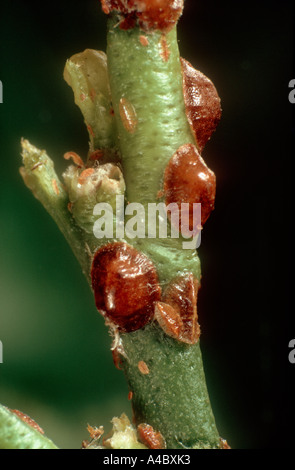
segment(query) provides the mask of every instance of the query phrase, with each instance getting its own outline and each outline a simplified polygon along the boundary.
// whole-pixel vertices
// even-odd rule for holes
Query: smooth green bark
[[[194,345],[189,345],[176,341],[168,336],[158,327],[154,324],[150,324],[146,328],[121,336],[127,358],[124,362],[124,369],[129,387],[133,394],[132,401],[135,419],[137,423],[145,422],[151,425],[164,436],[168,448],[172,449],[183,448],[218,448],[220,441],[213,414],[211,408],[203,368],[200,346],[200,342]],[[149,374],[143,374],[138,367],[139,361],[144,361],[149,370]]]
[[[143,45],[139,37],[144,33],[138,28],[124,31],[116,26],[116,18],[109,19],[107,54],[111,92],[119,138],[119,142],[126,185],[126,195],[128,202],[140,202],[147,209],[149,203],[158,202],[165,168],[170,158],[181,145],[195,142],[187,120],[183,96],[181,68],[175,28],[164,37],[161,32],[152,32],[146,35],[149,44]],[[194,345],[187,345],[169,337],[153,322],[143,329],[121,336],[122,343],[126,356],[123,361],[123,367],[130,389],[133,394],[132,403],[136,424],[143,422],[150,424],[164,436],[168,448],[218,448],[220,442],[207,391],[199,342]],[[179,274],[189,270],[196,278],[200,279],[200,263],[196,250],[187,250],[182,248],[182,238],[152,239],[146,238],[140,240],[136,239],[131,243],[145,253],[152,259],[156,267],[162,287]],[[131,132],[122,115],[119,103],[123,100],[131,105],[135,124]],[[144,361],[150,370],[148,374],[141,373],[138,367],[139,361]],[[165,45],[166,56],[162,56]]]
[[[115,27],[116,19],[110,19],[108,24],[107,49],[108,67],[112,98],[119,135],[120,148],[123,156],[123,165],[127,190],[127,201],[145,204],[157,201],[157,194],[160,189],[164,170],[167,163],[179,146],[185,143],[195,143],[186,116],[183,96],[181,68],[175,28],[166,35],[166,45],[169,57],[167,61],[162,58],[162,45],[163,37],[161,32],[153,32],[146,35],[148,42],[148,46],[143,46],[139,39],[143,33],[138,27],[124,32],[121,28]],[[132,134],[126,130],[120,117],[119,104],[121,98],[126,99],[134,108],[138,122],[135,130]]]
[[[109,76],[112,99],[119,138],[119,143],[126,186],[126,199],[128,203],[136,202],[144,205],[146,217],[148,212],[148,204],[161,202],[164,198],[160,196],[164,171],[169,160],[180,146],[187,143],[195,143],[185,112],[183,93],[181,68],[175,28],[164,37],[161,32],[156,31],[146,35],[148,42],[147,46],[142,45],[140,38],[143,33],[138,27],[125,32],[116,26],[116,17],[110,19],[108,23],[107,52]],[[160,281],[163,286],[168,283],[177,272],[185,270],[192,272],[196,278],[200,278],[200,264],[196,250],[184,249],[182,245],[184,240],[181,235],[177,238],[148,238],[148,222],[147,217],[145,222],[146,230],[146,238],[130,240],[132,244],[151,258],[156,264]],[[120,111],[120,102],[122,98],[132,105],[137,123],[133,132],[126,130]],[[168,60],[163,59],[163,39],[168,52]]]

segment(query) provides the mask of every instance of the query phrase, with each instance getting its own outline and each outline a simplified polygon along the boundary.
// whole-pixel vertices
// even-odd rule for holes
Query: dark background
[[[187,0],[178,30],[181,55],[213,80],[222,100],[223,116],[218,128],[202,155],[217,177],[216,207],[204,229],[200,251],[203,276],[198,305],[202,333],[201,342],[208,387],[220,434],[235,448],[252,449],[289,448],[294,437],[292,414],[293,409],[291,381],[295,366],[288,362],[288,342],[295,337],[291,322],[291,201],[293,176],[291,162],[294,150],[293,106],[288,101],[289,81],[295,77],[293,66],[293,1],[228,2]],[[39,148],[45,148],[56,163],[59,174],[66,166],[62,156],[68,149],[84,155],[88,150],[87,134],[78,108],[74,105],[72,93],[62,77],[65,60],[73,54],[88,48],[105,50],[106,19],[97,0],[36,2],[16,0],[1,2],[0,29],[0,78],[3,84],[3,102],[0,107],[0,339],[3,344],[4,363],[0,365],[0,403],[19,409],[34,417],[60,447],[77,448],[87,435],[86,423],[107,426],[112,416],[131,411],[123,375],[114,368],[109,348],[111,341],[102,319],[97,313],[89,289],[69,248],[52,220],[24,186],[18,172],[20,164],[20,137],[26,137]]]

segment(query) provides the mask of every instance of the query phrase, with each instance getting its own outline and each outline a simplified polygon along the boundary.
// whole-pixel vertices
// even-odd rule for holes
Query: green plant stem
[[[161,182],[166,164],[178,147],[184,143],[195,143],[186,116],[183,96],[181,68],[175,28],[165,36],[170,58],[166,61],[161,57],[161,40],[164,36],[158,31],[147,34],[148,46],[143,46],[140,41],[140,37],[143,33],[138,27],[125,31],[115,26],[117,18],[111,18],[108,23],[107,48],[108,67],[112,98],[119,135],[120,148],[123,156],[123,163],[127,192],[126,196],[129,202],[133,201],[144,204],[156,201],[157,193],[161,187]],[[138,122],[135,130],[132,134],[126,130],[120,117],[119,104],[121,98],[125,99],[133,105]]]
[[[24,166],[20,168],[21,175],[26,185],[41,203],[54,220],[68,242],[79,263],[84,274],[90,283],[90,270],[92,260],[90,250],[97,241],[92,235],[86,237],[84,232],[76,224],[68,208],[69,199],[66,191],[54,169],[54,163],[45,150],[40,150],[31,144],[28,140],[22,139],[21,143],[22,149],[22,157]]]
[[[124,361],[123,365],[129,388],[132,392],[132,404],[135,420],[137,424],[144,422],[150,424],[165,437],[167,448],[173,449],[190,448],[218,448],[220,443],[219,436],[210,404],[203,368],[200,343],[189,345],[176,341],[168,336],[154,324],[150,324],[145,328],[122,336],[122,341],[127,358]],[[147,375],[141,373],[138,367],[139,361],[144,361],[150,370]]]
[[[140,202],[147,209],[149,203],[156,202],[158,193],[161,189],[164,170],[169,160],[180,145],[188,143],[195,143],[186,118],[182,87],[182,79],[176,33],[175,28],[164,37],[169,56],[167,60],[163,59],[162,50],[163,35],[159,32],[153,32],[147,35],[148,45],[143,46],[139,38],[143,33],[137,28],[125,32],[116,26],[116,18],[110,18],[108,25],[108,39],[107,54],[111,91],[118,131],[128,202]],[[219,437],[207,392],[199,343],[192,345],[183,344],[165,335],[153,322],[144,329],[120,336],[127,357],[123,362],[124,371],[130,388],[133,394],[132,404],[136,423],[146,422],[162,433],[169,448],[219,447]],[[196,250],[182,250],[180,239],[154,240],[146,239],[132,242],[151,257],[156,267],[162,287],[166,285],[172,278],[185,271],[190,271],[200,279],[200,265]],[[121,118],[119,104],[122,97],[132,104],[138,122],[134,132],[129,132]],[[149,374],[145,375],[139,372],[138,361],[144,361],[149,369]]]
[[[59,449],[52,441],[35,429],[26,423],[4,406],[0,405],[0,449]]]
[[[166,62],[162,57],[162,33],[157,31],[147,34],[148,46],[143,46],[140,41],[140,36],[144,33],[138,28],[124,31],[117,27],[116,16],[108,21],[107,47],[108,67],[112,99],[119,138],[119,143],[126,186],[126,198],[129,203],[135,202],[143,205],[147,217],[149,204],[159,203],[164,200],[159,194],[162,188],[162,181],[165,168],[170,158],[183,143],[196,143],[187,121],[183,96],[181,68],[175,28],[165,36],[169,57]],[[146,237],[129,240],[132,244],[156,262],[160,283],[164,287],[178,271],[185,269],[191,272],[199,279],[201,274],[199,259],[195,250],[182,248],[183,238],[161,238],[157,236],[154,240],[148,237],[148,219],[145,220]],[[138,122],[133,133],[127,132],[120,115],[120,101],[122,97],[132,105]]]

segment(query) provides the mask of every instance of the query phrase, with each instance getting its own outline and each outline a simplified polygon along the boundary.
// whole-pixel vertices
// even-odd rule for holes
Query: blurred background
[[[293,1],[230,2],[186,0],[184,14],[179,23],[178,32],[181,55],[213,80],[222,100],[223,116],[217,130],[202,155],[217,177],[216,208],[204,228],[200,250],[203,276],[198,305],[202,334],[201,343],[208,388],[219,431],[233,448],[289,448],[294,437],[292,426],[291,379],[295,366],[288,362],[288,342],[295,337],[291,324],[291,215],[292,173],[291,160],[294,150],[293,106],[288,102],[289,82],[294,77],[293,58]],[[65,448],[79,448],[82,440],[87,438],[86,424],[109,426],[111,418],[125,412],[131,416],[123,374],[114,367],[109,349],[111,341],[102,319],[96,311],[90,290],[70,249],[55,225],[43,208],[24,185],[20,177],[20,138],[24,137],[40,148],[45,148],[54,161],[59,175],[67,165],[62,155],[71,149],[84,156],[88,149],[87,133],[79,110],[74,104],[72,92],[63,79],[63,67],[68,57],[87,48],[105,50],[106,19],[97,0],[37,2],[16,0],[1,2],[0,31],[0,79],[3,85],[3,102],[0,106],[0,337],[3,344],[3,362],[0,366],[0,403],[21,410],[36,419],[58,446]]]

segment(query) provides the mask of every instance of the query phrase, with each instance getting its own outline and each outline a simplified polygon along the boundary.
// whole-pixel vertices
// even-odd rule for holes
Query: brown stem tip
[[[101,0],[102,10],[107,14],[113,11],[117,11],[120,15],[120,29],[130,29],[134,27],[138,21],[139,26],[145,31],[154,30],[160,30],[164,32],[167,32],[172,29],[177,22],[183,11],[183,0]]]

